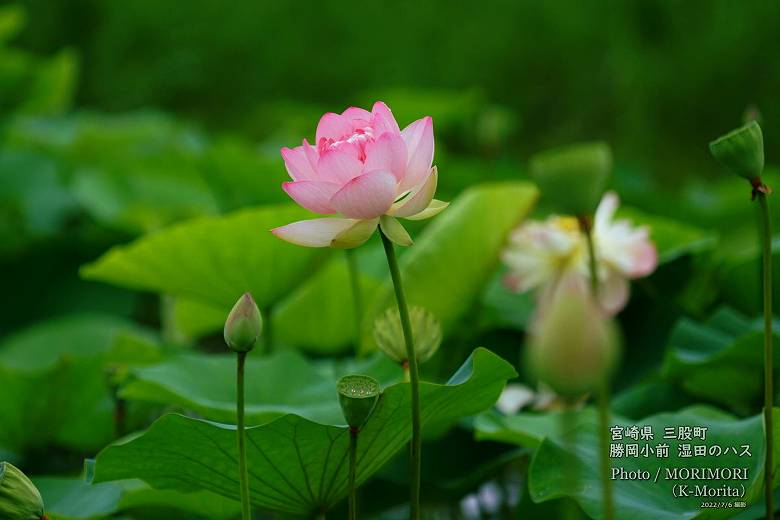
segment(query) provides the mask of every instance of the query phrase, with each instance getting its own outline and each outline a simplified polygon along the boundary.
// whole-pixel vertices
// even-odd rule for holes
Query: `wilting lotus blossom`
[[[503,254],[503,259],[510,269],[506,282],[510,288],[519,292],[534,290],[540,300],[546,300],[563,277],[573,274],[579,275],[583,284],[589,281],[588,252],[586,240],[575,217],[553,216],[544,221],[532,221],[522,225],[512,233],[509,244]],[[648,276],[657,266],[657,252],[646,227],[635,227],[626,219],[613,219],[619,203],[617,195],[613,192],[607,192],[603,197],[596,211],[593,226],[594,243],[597,254],[597,265],[599,281],[599,298],[602,308],[611,315],[619,312],[627,303],[630,291],[628,280]]]
[[[274,234],[291,243],[311,247],[355,247],[366,241],[380,223],[385,234],[398,243],[408,246],[411,242],[396,217],[418,220],[430,217],[444,209],[448,204],[433,199],[437,184],[437,169],[433,167],[434,143],[432,119],[427,117],[417,120],[401,131],[390,109],[382,102],[376,102],[371,112],[351,106],[341,114],[327,113],[319,120],[314,146],[304,139],[302,145],[292,149],[284,147],[281,152],[292,181],[283,184],[284,190],[301,206],[313,212],[326,215],[337,214],[341,217],[299,221],[271,230]]]

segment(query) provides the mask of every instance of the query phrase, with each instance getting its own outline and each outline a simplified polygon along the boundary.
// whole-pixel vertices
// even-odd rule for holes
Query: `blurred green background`
[[[168,111],[217,131],[239,132],[253,139],[298,139],[294,123],[312,124],[310,117],[296,118],[294,113],[312,115],[383,97],[392,102],[409,95],[423,112],[437,109],[499,119],[509,127],[500,144],[500,153],[522,157],[540,148],[577,139],[603,137],[612,142],[620,158],[647,168],[654,177],[672,182],[709,163],[704,142],[735,125],[748,106],[761,110],[770,158],[775,155],[772,136],[780,135],[780,107],[776,99],[780,73],[780,45],[776,32],[780,11],[776,2],[746,0],[741,2],[652,0],[589,2],[492,1],[488,3],[445,1],[344,4],[340,2],[195,1],[35,0],[28,2],[29,23],[13,41],[23,48],[46,56],[69,47],[79,58],[74,106],[115,112],[153,107]],[[447,141],[455,151],[472,152],[488,143],[463,134],[457,142]]]
[[[442,1],[381,3],[212,1],[31,0],[4,6],[0,35],[0,98],[3,154],[0,158],[0,230],[3,250],[19,252],[46,239],[61,240],[64,232],[90,232],[107,241],[92,250],[58,251],[57,264],[77,264],[113,243],[184,217],[286,199],[277,184],[286,178],[277,149],[312,137],[318,116],[354,105],[368,106],[377,98],[390,103],[402,125],[425,114],[434,115],[442,197],[449,197],[478,181],[521,177],[526,158],[539,149],[578,140],[601,138],[611,142],[619,164],[615,184],[626,201],[647,210],[734,230],[718,218],[731,210],[718,194],[732,189],[711,186],[726,175],[709,157],[706,142],[739,124],[746,111],[760,114],[770,165],[780,150],[780,103],[776,102],[780,73],[780,3],[761,1],[679,1],[536,2],[496,1],[487,3]],[[24,290],[11,310],[0,315],[0,332],[33,318],[53,298],[50,291]],[[37,258],[41,283],[46,283],[45,271],[60,268]],[[11,281],[18,265],[3,265]]]
[[[33,0],[0,4],[0,324],[1,350],[33,340],[42,353],[60,330],[44,320],[98,311],[123,323],[66,324],[75,350],[98,332],[139,324],[171,341],[165,298],[79,278],[79,268],[114,247],[191,217],[223,214],[242,208],[289,201],[279,184],[288,178],[278,149],[312,138],[320,115],[354,105],[368,107],[378,98],[390,104],[401,126],[427,114],[434,118],[440,199],[451,200],[468,187],[485,181],[524,179],[528,156],[542,149],[579,140],[606,139],[617,157],[613,186],[640,222],[652,224],[655,239],[663,238],[664,268],[641,286],[621,319],[630,343],[619,386],[627,387],[660,366],[672,327],[680,319],[705,317],[722,304],[754,317],[759,310],[754,216],[746,183],[725,173],[709,156],[707,142],[754,116],[764,127],[768,183],[780,189],[776,158],[780,155],[780,1],[557,1],[299,2],[183,0]],[[456,355],[439,368],[439,377],[458,365],[465,349],[484,343],[515,363],[531,301],[502,291],[498,271],[478,301],[485,312],[460,326]],[[80,424],[53,441],[44,437],[18,449],[0,436],[0,459],[7,449],[34,473],[78,472],[82,461],[112,439],[109,396],[103,396],[103,430],[84,440]],[[363,263],[384,277],[381,253],[367,247]],[[84,369],[106,393],[100,359]],[[156,414],[141,409],[134,425],[146,425]],[[217,335],[200,342],[205,348],[222,349]],[[742,403],[731,410],[746,414],[753,409]],[[550,211],[542,199],[535,216]],[[344,341],[333,351],[345,354]]]

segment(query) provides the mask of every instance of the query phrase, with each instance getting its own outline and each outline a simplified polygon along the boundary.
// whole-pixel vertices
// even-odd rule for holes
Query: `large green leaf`
[[[135,480],[90,484],[82,478],[52,477],[37,477],[32,480],[41,493],[45,503],[47,516],[53,520],[92,520],[111,517],[119,512],[144,510],[148,508],[162,509],[173,513],[165,518],[180,518],[174,512],[189,513],[188,518],[193,514],[201,515],[212,520],[226,520],[237,517],[240,512],[240,504],[234,501],[206,491],[184,493],[168,490],[155,490],[140,481]]]
[[[200,158],[206,140],[191,127],[162,114],[147,112],[107,115],[83,112],[58,118],[31,117],[15,120],[9,131],[9,140],[18,148],[35,150],[39,155],[56,159],[71,178],[71,191],[87,212],[100,223],[134,233],[156,230],[176,220],[218,212],[217,202],[200,172]]]
[[[452,205],[434,219],[400,260],[401,274],[409,304],[427,308],[440,320],[445,334],[457,324],[471,309],[476,298],[488,282],[496,266],[508,233],[527,214],[537,197],[538,192],[534,185],[523,182],[478,185],[467,190],[453,201]],[[374,317],[395,303],[393,289],[388,277],[369,310],[364,324],[363,347],[367,351],[373,348],[372,328]]]
[[[205,303],[199,300],[177,297],[169,297],[164,299],[167,312],[163,313],[164,319],[169,320],[165,323],[166,331],[173,333],[173,337],[181,343],[193,343],[200,338],[220,331],[224,326],[226,317],[229,312],[229,307]]]
[[[290,347],[315,354],[342,354],[353,348],[355,343],[355,316],[351,281],[344,253],[335,255],[325,266],[293,291],[275,307],[271,317],[274,342],[277,346]],[[227,309],[177,297],[173,305],[172,322],[176,330],[186,338],[197,338],[207,334],[216,332],[223,327]],[[361,272],[359,278],[363,302],[370,301],[379,285],[377,278]],[[352,251],[356,256],[361,257],[362,252]]]
[[[284,296],[310,273],[325,252],[318,249],[299,247],[285,242],[272,235],[269,230],[280,225],[305,218],[311,214],[295,205],[279,205],[239,211],[223,217],[207,217],[185,222],[141,238],[128,245],[114,248],[95,262],[84,267],[81,272],[86,278],[105,281],[130,288],[154,291],[194,299],[229,310],[243,292],[250,291],[261,308],[268,307]]]
[[[144,360],[153,361],[159,358],[159,353],[156,347],[156,337],[149,331],[117,317],[87,314],[70,316],[56,319],[33,326],[5,339],[0,345],[0,366],[21,371],[34,371],[50,369],[63,359],[72,362],[83,359],[100,358],[118,362],[127,355],[134,361]]]
[[[350,277],[346,259],[343,255],[336,255],[327,266],[280,303],[273,316],[275,336],[281,344],[295,347],[305,351],[321,354],[331,354],[342,353],[355,345],[355,309]],[[369,301],[376,292],[379,283],[376,278],[360,273],[359,278],[363,302]]]
[[[616,519],[647,520],[689,518],[727,518],[734,514],[735,509],[702,509],[701,504],[707,497],[675,497],[672,493],[673,484],[701,485],[706,484],[713,488],[726,484],[733,486],[745,485],[745,496],[740,499],[717,498],[708,500],[744,500],[749,504],[761,495],[764,445],[761,415],[739,420],[712,407],[692,407],[673,413],[662,413],[635,422],[614,415],[610,424],[624,426],[651,426],[655,436],[650,445],[669,444],[669,459],[660,459],[653,453],[648,456],[614,458],[611,462],[613,468],[622,467],[627,471],[649,470],[651,480],[618,480],[613,481]],[[546,415],[520,414],[514,417],[487,415],[478,422],[478,434],[481,438],[498,440],[536,448],[528,474],[530,495],[536,503],[563,497],[573,498],[593,518],[603,518],[598,452],[597,419],[593,410],[585,410],[572,419],[568,426],[573,432],[573,441],[566,441],[559,414]],[[715,481],[697,480],[684,482],[666,478],[666,469],[675,467],[748,468],[748,480]],[[743,445],[750,445],[751,457],[741,457],[730,452],[719,456],[677,457],[679,443],[727,447],[736,447],[740,452]],[[683,441],[663,439],[664,427],[701,426],[708,428],[706,440]],[[638,443],[629,439],[612,443]],[[658,482],[652,481],[658,471]]]
[[[235,424],[235,355],[181,354],[156,365],[135,368],[119,394],[126,399],[147,401],[167,405],[176,405],[196,412],[208,419]],[[293,413],[314,421],[331,424],[340,424],[342,416],[338,403],[333,397],[337,377],[327,375],[294,351],[282,351],[265,358],[250,354],[246,367],[246,419],[248,424],[261,424],[284,415]],[[386,380],[386,363],[362,364],[360,371]],[[396,381],[400,375],[400,370],[396,368]]]
[[[636,419],[663,412],[676,410],[699,403],[701,401],[683,390],[674,382],[661,378],[658,373],[639,383],[617,392],[610,402],[611,407],[614,412],[629,419]]]
[[[28,373],[0,366],[0,378],[2,385],[0,396],[0,446],[19,455],[28,449],[39,448],[54,444],[85,450],[93,450],[112,439],[114,434],[112,418],[113,405],[104,381],[103,364],[94,360],[83,361],[75,365],[66,360],[61,360],[50,370]]]
[[[669,339],[662,375],[678,384],[693,395],[727,405],[739,413],[747,413],[758,407],[763,390],[762,382],[763,366],[763,332],[761,323],[747,318],[735,311],[724,308],[716,312],[707,322],[701,323],[684,318],[677,323]],[[775,361],[780,363],[780,353],[776,353]]]
[[[248,453],[253,504],[257,507],[298,514],[306,514],[329,509],[347,493],[347,458],[349,435],[348,428],[315,423],[295,415],[287,415],[269,423],[248,429]],[[235,432],[233,427],[176,415],[166,415],[154,423],[148,431],[110,446],[98,455],[95,466],[94,481],[99,482],[139,477],[155,488],[189,491],[208,490],[235,500],[238,496]],[[421,385],[422,418],[424,427],[430,427],[481,411],[494,403],[508,378],[514,377],[515,372],[506,361],[484,349],[477,349],[446,385],[427,383]],[[357,482],[364,482],[407,443],[410,437],[409,388],[405,382],[385,389],[371,417],[361,431],[357,457]]]
[[[0,252],[5,254],[16,249],[22,249],[31,238],[47,237],[59,232],[65,227],[77,208],[77,203],[59,174],[55,162],[43,156],[12,149],[5,145],[0,151]],[[19,175],[19,171],[24,171],[25,175]]]
[[[3,383],[0,395],[0,445],[9,450],[18,452],[52,443],[87,450],[95,449],[113,438],[114,430],[113,414],[114,405],[106,369],[108,365],[148,363],[159,359],[160,354],[152,336],[146,331],[119,319],[101,316],[74,316],[40,324],[9,338],[0,345],[0,379]]]
[[[529,448],[536,449],[547,436],[559,433],[560,418],[559,413],[547,413],[543,414],[529,413],[520,413],[510,416],[506,416],[494,409],[477,416],[474,425],[476,440],[488,440],[509,443]]]

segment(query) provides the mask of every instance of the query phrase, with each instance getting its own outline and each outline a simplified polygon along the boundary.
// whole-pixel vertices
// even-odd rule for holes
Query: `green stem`
[[[350,428],[349,462],[349,520],[357,520],[356,491],[356,457],[357,451],[358,433],[357,429]]]
[[[609,454],[609,436],[610,420],[609,403],[610,399],[609,392],[609,383],[605,378],[598,393],[599,432],[600,442],[599,440],[601,478],[602,482],[602,498],[604,505],[604,520],[611,520],[614,516],[613,493],[613,485],[610,473],[611,472]]]
[[[610,416],[609,407],[609,381],[605,378],[598,390],[597,402],[599,426],[599,452],[602,488],[602,496],[604,515],[604,520],[612,520],[614,516],[613,493],[613,485],[610,474],[609,441]],[[588,247],[590,279],[593,298],[598,302],[599,285],[596,254],[590,218],[580,218],[581,226],[585,234]]]
[[[593,297],[598,303],[599,284],[598,275],[597,260],[595,248],[595,244],[593,239],[592,226],[590,219],[584,217],[581,221],[581,226],[585,235],[588,249],[588,260],[591,289]]]
[[[357,263],[357,257],[354,249],[346,249],[345,253],[348,265],[352,294],[354,314],[354,343],[355,353],[358,352],[360,343],[362,319],[362,312],[363,306],[358,264]]]
[[[773,325],[772,302],[772,269],[771,246],[771,229],[768,205],[765,193],[759,191],[758,196],[761,209],[762,219],[762,229],[763,299],[764,325],[764,415],[766,442],[765,465],[765,493],[766,515],[767,519],[774,517],[773,490],[773,405],[774,398],[773,383]]]
[[[245,435],[244,406],[245,395],[244,382],[244,369],[247,352],[237,352],[237,359],[237,437],[239,457],[239,473],[240,489],[242,509],[242,520],[251,520],[251,511],[247,465],[246,458]]]
[[[563,402],[563,409],[560,415],[560,432],[564,447],[569,452],[573,453],[575,449],[577,440],[577,413],[575,400],[570,401],[566,398]],[[561,517],[565,520],[574,520],[580,518],[578,506],[572,501],[562,501],[561,506]],[[563,473],[568,489],[576,489],[579,479],[578,473],[573,471],[567,471]]]
[[[420,514],[421,451],[421,431],[419,385],[419,374],[413,340],[411,324],[400,273],[393,245],[380,228],[380,234],[386,255],[391,276],[394,287],[405,343],[409,366],[412,414],[412,436],[410,454],[410,520],[419,520]]]

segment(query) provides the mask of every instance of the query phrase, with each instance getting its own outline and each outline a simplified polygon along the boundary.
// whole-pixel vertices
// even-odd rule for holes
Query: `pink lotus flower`
[[[432,166],[434,147],[432,119],[427,117],[418,120],[401,130],[388,107],[382,102],[376,102],[371,112],[351,106],[341,114],[326,113],[320,120],[316,130],[316,145],[310,145],[305,138],[302,145],[292,149],[282,148],[281,153],[292,182],[285,182],[282,187],[299,205],[313,212],[326,215],[339,214],[343,217],[299,221],[271,230],[275,235],[291,243],[311,247],[356,247],[365,242],[379,225],[390,239],[402,245],[411,245],[411,240],[395,217],[417,220],[431,217],[444,209],[448,204],[434,199],[437,182],[437,169]]]

